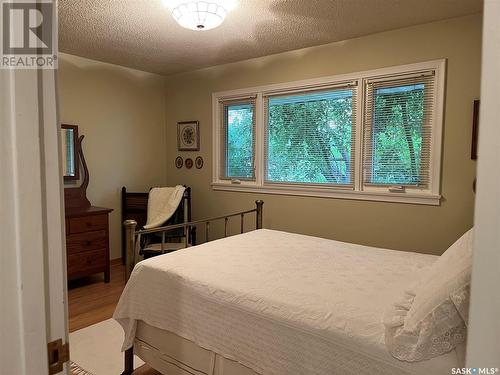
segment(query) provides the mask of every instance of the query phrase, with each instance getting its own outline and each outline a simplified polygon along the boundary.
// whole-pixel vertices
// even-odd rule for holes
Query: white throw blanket
[[[149,193],[147,217],[147,222],[144,228],[149,229],[158,227],[164,224],[174,213],[182,200],[185,189],[185,187],[180,185],[173,187],[159,187],[151,189]]]

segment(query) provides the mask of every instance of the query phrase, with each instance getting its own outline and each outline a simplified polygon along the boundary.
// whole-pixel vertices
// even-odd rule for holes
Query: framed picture
[[[478,145],[479,117],[479,113],[480,101],[478,100],[474,100],[473,109],[472,135],[471,152],[471,160],[477,160],[478,150],[477,151]]]
[[[186,122],[178,122],[177,127],[178,132],[177,136],[178,136],[177,142],[179,151],[199,151],[200,147],[199,126],[199,121],[188,121]]]

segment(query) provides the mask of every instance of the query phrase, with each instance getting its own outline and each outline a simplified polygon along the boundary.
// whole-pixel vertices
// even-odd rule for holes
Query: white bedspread
[[[193,247],[150,259],[137,264],[120,300],[114,315],[124,328],[126,336],[123,349],[130,347],[133,342],[137,320],[142,320],[153,326],[167,330],[247,366],[262,374],[298,375],[313,374],[367,374],[449,374],[452,367],[459,366],[455,351],[429,361],[409,364],[392,358],[385,348],[383,316],[388,307],[400,297],[402,291],[436,260],[435,256],[373,248],[312,237],[269,230],[259,230]]]

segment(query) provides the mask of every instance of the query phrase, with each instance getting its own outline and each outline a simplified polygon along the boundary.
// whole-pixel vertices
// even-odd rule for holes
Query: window
[[[356,91],[348,87],[300,94],[270,96],[265,99],[266,111],[266,155],[266,181],[305,184],[340,185],[353,186],[353,152],[355,121],[356,117],[353,112],[353,105]]]
[[[230,101],[222,103],[223,117],[223,124],[224,130],[222,131],[224,152],[222,156],[222,164],[224,167],[221,174],[222,179],[240,179],[252,180],[255,178],[254,167],[254,153],[255,113],[255,104],[253,100],[248,101]]]
[[[386,201],[436,205],[440,203],[439,187],[441,151],[441,136],[444,87],[445,60],[435,61],[319,79],[214,94],[214,166],[213,189],[354,199]]]
[[[427,188],[429,184],[430,152],[430,143],[432,135],[433,89],[434,74],[392,80],[367,82],[366,86],[365,119],[364,129],[365,133],[364,178],[365,184],[382,185],[393,185],[410,187]]]

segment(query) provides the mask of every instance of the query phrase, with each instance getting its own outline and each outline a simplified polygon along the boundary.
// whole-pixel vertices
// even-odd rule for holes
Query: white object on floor
[[[149,193],[147,215],[147,222],[144,228],[147,229],[158,227],[165,223],[174,213],[182,199],[185,188],[180,185],[173,187],[160,187],[151,189]]]
[[[122,374],[124,367],[124,356],[121,350],[124,338],[124,332],[120,325],[113,319],[109,319],[69,334],[70,348],[70,356],[71,360],[87,371],[95,375],[113,375]],[[139,367],[145,363],[136,356],[134,357],[134,368]]]

